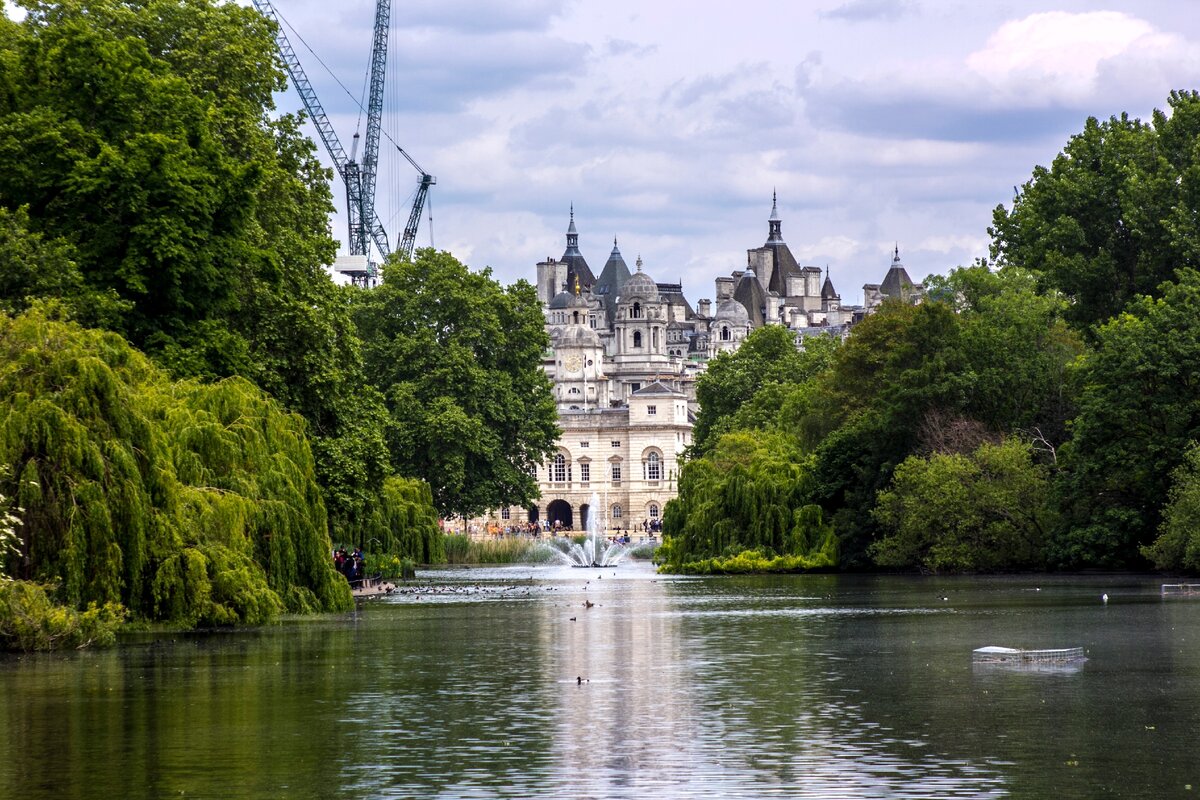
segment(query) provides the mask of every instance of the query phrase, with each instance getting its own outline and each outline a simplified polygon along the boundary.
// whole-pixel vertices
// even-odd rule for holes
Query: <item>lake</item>
[[[1160,579],[1146,576],[939,578],[822,575],[774,577],[686,578],[659,576],[643,561],[599,569],[536,567],[422,571],[416,583],[423,591],[367,601],[356,614],[286,622],[262,629],[203,634],[137,635],[117,650],[0,659],[0,798],[656,798],[1150,798],[1191,797],[1200,791],[1200,599],[1160,598]],[[972,665],[971,650],[985,645],[1086,648],[1086,663],[1038,670]]]

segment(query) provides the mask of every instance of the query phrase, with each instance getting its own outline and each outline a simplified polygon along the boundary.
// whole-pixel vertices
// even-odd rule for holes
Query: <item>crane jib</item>
[[[351,255],[367,256],[367,273],[361,277],[364,284],[375,281],[375,269],[371,259],[371,242],[384,258],[391,252],[387,234],[375,210],[375,190],[382,117],[383,95],[386,72],[388,30],[390,23],[390,0],[377,0],[372,43],[365,146],[361,162],[347,155],[283,28],[280,17],[270,0],[253,0],[254,7],[275,25],[276,45],[289,76],[321,140],[346,188],[349,227],[348,246]],[[417,229],[429,187],[437,181],[417,165],[411,157],[397,146],[398,150],[421,175],[421,181],[402,240],[400,251],[405,258],[411,258]]]

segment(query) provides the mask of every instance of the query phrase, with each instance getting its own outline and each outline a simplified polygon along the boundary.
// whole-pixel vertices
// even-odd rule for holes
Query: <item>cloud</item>
[[[849,0],[851,1],[829,11],[824,11],[819,13],[820,18],[838,20],[855,23],[882,20],[894,21],[911,12],[912,8],[911,4],[905,0]]]
[[[639,58],[651,55],[658,51],[656,45],[642,45],[630,40],[609,38],[604,44],[603,51],[606,55],[614,57],[629,56]]]
[[[402,4],[392,4],[392,22],[404,28],[440,28],[466,33],[525,31],[544,31],[558,18],[562,16],[567,5],[566,0],[506,0],[500,3],[489,0],[410,0]],[[363,0],[344,0],[334,5],[345,11],[347,17],[367,21],[368,27],[373,19],[374,3]],[[308,3],[311,8],[325,3]]]
[[[1159,32],[1148,22],[1121,12],[1105,11],[1072,14],[1055,11],[1035,14],[1005,23],[989,39],[984,47],[966,58],[965,65],[991,88],[992,101],[1025,106],[1058,104],[1079,105],[1089,102],[1107,92],[1127,64],[1184,64],[1198,60],[1197,46],[1176,35]],[[1195,74],[1195,64],[1186,71]]]
[[[1148,89],[1155,87],[1162,98],[1184,77],[1190,84],[1200,80],[1200,46],[1174,34],[1163,33],[1144,20],[1119,12],[1066,13],[1060,11],[1033,14],[999,25],[980,48],[958,60],[944,57],[885,64],[859,77],[834,76],[803,66],[797,70],[795,85],[815,123],[877,137],[975,142],[1033,142],[1081,126],[1084,116],[1116,114],[1135,101],[1143,102]]]

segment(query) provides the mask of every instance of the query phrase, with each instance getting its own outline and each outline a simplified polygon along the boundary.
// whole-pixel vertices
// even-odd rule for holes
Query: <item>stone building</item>
[[[774,195],[765,244],[748,250],[746,267],[714,280],[715,300],[700,299],[694,309],[677,284],[655,282],[638,256],[631,272],[615,240],[598,278],[587,263],[571,208],[563,257],[550,257],[536,265],[536,286],[551,343],[542,365],[553,384],[562,435],[552,460],[537,469],[541,500],[529,508],[510,507],[493,513],[492,521],[500,524],[536,521],[582,530],[593,515],[608,529],[643,529],[657,527],[665,503],[676,496],[680,455],[689,445],[696,411],[695,381],[711,357],[736,350],[754,328],[781,323],[796,332],[798,347],[808,335],[845,335],[851,325],[890,296],[918,303],[924,288],[910,280],[895,249],[893,263],[882,283],[864,286],[865,307],[843,306],[827,269],[799,263],[785,241]]]

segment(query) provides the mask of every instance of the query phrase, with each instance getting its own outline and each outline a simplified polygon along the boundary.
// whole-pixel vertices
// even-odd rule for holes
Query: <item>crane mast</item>
[[[372,51],[365,147],[361,164],[357,160],[358,133],[350,155],[346,153],[290,41],[270,0],[253,0],[254,7],[276,26],[275,38],[278,50],[295,88],[346,188],[349,235],[348,248],[352,256],[366,256],[366,271],[361,273],[350,273],[354,282],[369,286],[376,278],[377,272],[371,256],[371,242],[385,258],[391,251],[384,228],[375,211],[374,201],[387,51],[387,36],[390,19],[390,0],[377,0]]]
[[[420,173],[418,189],[412,208],[408,222],[404,230],[401,243],[398,252],[402,253],[407,260],[411,260],[418,228],[422,211],[430,186],[436,184],[436,178],[428,173],[405,151],[397,145],[397,151]]]

